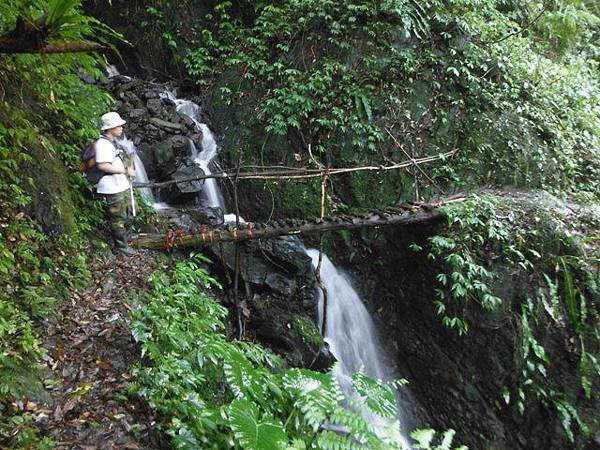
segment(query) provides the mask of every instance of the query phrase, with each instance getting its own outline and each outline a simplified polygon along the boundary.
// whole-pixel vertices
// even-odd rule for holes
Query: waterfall
[[[212,160],[217,154],[217,146],[216,141],[212,132],[206,124],[200,122],[198,118],[200,111],[200,107],[196,104],[188,100],[177,99],[172,92],[167,91],[162,95],[176,104],[176,111],[187,116],[193,120],[198,131],[202,133],[202,151],[198,152],[194,143],[191,141],[192,151],[191,159],[208,175],[212,173],[209,166]],[[209,207],[219,207],[225,212],[224,200],[218,184],[214,178],[208,178],[204,180],[204,185],[202,191],[202,204]]]
[[[347,398],[352,398],[357,396],[352,387],[352,375],[362,369],[366,375],[373,379],[384,380],[390,378],[391,372],[386,366],[377,344],[377,335],[374,323],[360,298],[345,275],[335,267],[327,256],[323,254],[320,271],[320,279],[327,292],[326,328],[324,332],[324,339],[338,362],[335,367],[334,375]],[[381,418],[366,411],[362,411],[363,417],[377,428],[382,422]],[[323,292],[319,289],[318,314],[318,322],[322,327],[324,302]],[[306,253],[311,257],[313,268],[317,268],[319,260],[319,250],[309,248]],[[406,449],[410,448],[407,438],[403,438],[403,444]]]
[[[148,183],[149,181],[144,165],[138,154],[134,143],[123,134],[121,138],[118,139],[116,143],[130,156],[132,156],[136,173],[134,181],[141,183]],[[155,205],[155,199],[151,189],[149,188],[138,188],[141,195],[145,202],[151,205]]]

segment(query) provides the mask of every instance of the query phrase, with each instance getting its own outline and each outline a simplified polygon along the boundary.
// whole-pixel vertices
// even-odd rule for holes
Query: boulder
[[[160,195],[161,199],[169,203],[176,204],[180,204],[190,200],[193,201],[189,194],[195,197],[199,191],[201,191],[204,181],[200,179],[201,180],[183,181],[179,181],[165,187],[160,190]],[[205,173],[198,165],[180,165],[177,169],[170,177],[171,180],[182,180],[190,178],[203,176]]]
[[[152,98],[147,101],[146,106],[149,112],[153,115],[160,115],[163,111],[163,104],[160,98]]]
[[[297,236],[283,236],[276,239],[270,239],[262,241],[249,241],[248,244],[250,249],[259,249],[269,257],[273,262],[290,272],[294,272],[307,273],[311,267],[311,260],[307,253],[303,243]]]
[[[130,110],[127,115],[129,120],[129,121],[133,121],[138,120],[142,118],[146,115],[146,110],[143,108],[137,108]]]
[[[185,131],[185,127],[178,123],[171,122],[161,119],[157,117],[151,117],[148,121],[157,127],[171,132],[181,132]]]

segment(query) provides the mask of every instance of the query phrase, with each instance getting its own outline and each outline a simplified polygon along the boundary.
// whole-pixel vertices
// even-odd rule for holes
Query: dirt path
[[[55,324],[49,324],[43,346],[48,350],[47,365],[51,375],[49,391],[52,407],[48,412],[46,421],[40,425],[44,433],[54,439],[57,449],[80,449],[84,450],[107,449],[157,449],[170,448],[155,429],[155,419],[151,410],[141,400],[131,400],[126,391],[130,378],[129,372],[140,356],[129,329],[129,302],[126,292],[132,288],[147,289],[149,276],[156,264],[151,252],[142,252],[128,259],[122,257],[106,262],[99,262],[91,267],[94,280],[89,290],[67,302],[60,308],[59,317]]]

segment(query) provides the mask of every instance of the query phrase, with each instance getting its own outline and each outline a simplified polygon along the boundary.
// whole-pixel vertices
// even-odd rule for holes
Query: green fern
[[[361,371],[352,375],[352,383],[353,387],[360,396],[366,399],[366,406],[374,413],[382,417],[386,417],[391,418],[395,416],[397,410],[396,405],[396,401],[394,393],[392,389],[389,385],[384,385],[368,377]]]
[[[302,450],[310,448],[333,449],[402,449],[398,422],[390,421],[376,433],[373,427],[359,412],[364,403],[382,416],[395,417],[394,399],[389,386],[383,386],[361,374],[354,377],[357,390],[365,398],[364,402],[346,402],[348,408],[344,408],[344,396],[336,380],[329,375],[304,369],[284,369],[280,360],[256,344],[227,341],[220,323],[224,309],[200,290],[198,281],[208,277],[193,261],[178,264],[170,279],[158,274],[153,277],[155,290],[148,303],[132,313],[134,335],[152,364],[135,370],[139,385],[138,391],[166,420],[166,427],[175,447],[183,449],[214,449],[229,448],[233,445],[246,449],[267,450],[275,449]]]
[[[253,450],[273,450],[285,448],[288,439],[281,423],[277,423],[272,419],[267,418],[259,419],[259,412],[257,407],[249,401],[244,399],[236,399],[229,405],[228,410],[230,420],[229,424],[234,433],[235,438],[244,449]]]

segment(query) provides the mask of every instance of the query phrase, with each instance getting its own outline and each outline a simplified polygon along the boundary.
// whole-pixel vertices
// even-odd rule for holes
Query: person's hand
[[[128,178],[135,178],[135,171],[134,167],[130,166],[126,168],[126,174]]]

